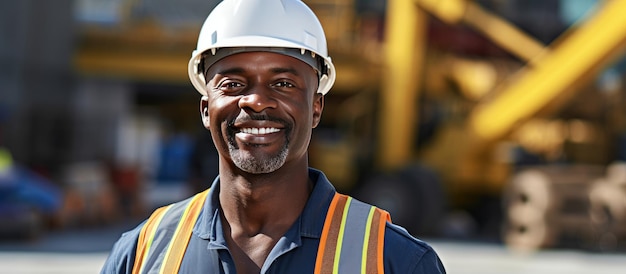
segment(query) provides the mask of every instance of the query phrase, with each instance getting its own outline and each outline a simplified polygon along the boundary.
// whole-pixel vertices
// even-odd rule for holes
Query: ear
[[[208,108],[208,97],[203,95],[200,101],[200,111],[203,124],[205,128],[210,129],[210,119]]]
[[[313,113],[312,128],[316,128],[318,125],[320,121],[324,106],[324,95],[320,93],[315,93],[314,97],[313,106]]]

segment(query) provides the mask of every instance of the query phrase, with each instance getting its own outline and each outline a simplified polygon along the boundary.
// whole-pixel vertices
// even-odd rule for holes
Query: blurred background
[[[464,254],[449,243],[486,243],[513,250],[538,252],[566,248],[595,254],[622,253],[626,248],[626,97],[624,47],[626,43],[626,0],[307,0],[325,28],[331,56],[338,72],[337,82],[326,98],[321,125],[315,130],[310,149],[310,165],[324,171],[338,190],[391,211],[394,222],[402,225],[418,237],[439,241],[446,254]],[[217,173],[217,156],[208,132],[202,126],[199,114],[199,96],[187,78],[187,64],[196,43],[201,24],[219,0],[64,0],[46,1],[24,0],[0,2],[0,233],[0,250],[25,250],[21,243],[32,246],[63,234],[49,245],[65,246],[74,235],[85,241],[88,229],[113,228],[94,235],[110,235],[100,246],[104,255],[121,232],[138,224],[156,207],[181,199],[209,186]]]

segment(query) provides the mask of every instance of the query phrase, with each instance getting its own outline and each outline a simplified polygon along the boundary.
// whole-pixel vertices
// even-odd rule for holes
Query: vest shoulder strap
[[[147,272],[147,264],[150,258],[160,258],[160,260],[150,262],[161,266],[159,273],[178,273],[179,268],[191,236],[193,228],[196,222],[208,194],[208,189],[187,200],[159,208],[148,218],[141,230],[138,240],[134,264],[132,273],[137,274]],[[161,228],[161,231],[168,231],[162,227],[173,224],[175,225],[174,233],[167,239],[160,239],[161,243],[165,240],[167,245],[163,256],[158,256],[163,251],[161,246],[157,247],[153,245],[156,236]]]
[[[361,273],[384,273],[383,255],[384,235],[386,223],[391,221],[389,213],[385,211],[342,194],[336,193],[332,201],[326,216],[318,250],[315,269],[315,274],[328,273],[354,273],[356,268]]]
[[[359,201],[345,195],[336,193],[332,201],[326,216],[317,254],[315,269],[315,274],[328,273],[353,273],[356,268],[361,273],[384,273],[383,257],[384,237],[386,223],[391,221],[389,213],[383,210]],[[184,255],[194,226],[200,213],[209,190],[206,190],[183,202],[170,205],[157,209],[147,220],[140,232],[132,274],[145,273],[155,266],[159,266],[159,273],[178,273]],[[160,232],[172,230],[163,226],[175,227],[173,235],[157,236]]]

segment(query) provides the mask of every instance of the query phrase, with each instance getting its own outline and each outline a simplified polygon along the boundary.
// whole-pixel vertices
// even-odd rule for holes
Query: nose
[[[270,89],[261,87],[255,87],[246,94],[240,98],[239,103],[239,107],[242,109],[249,109],[255,112],[261,112],[268,108],[276,108],[277,104],[276,100],[271,95],[272,91]]]

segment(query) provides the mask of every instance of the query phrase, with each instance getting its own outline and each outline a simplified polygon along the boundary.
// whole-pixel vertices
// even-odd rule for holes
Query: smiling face
[[[276,53],[266,52],[246,52],[225,57],[211,66],[207,72],[207,96],[200,102],[204,125],[210,130],[221,157],[241,170],[249,173],[258,174],[274,172],[289,163],[308,165],[307,152],[312,128],[317,127],[323,107],[323,96],[316,93],[318,80],[315,70],[310,66],[295,58]]]

